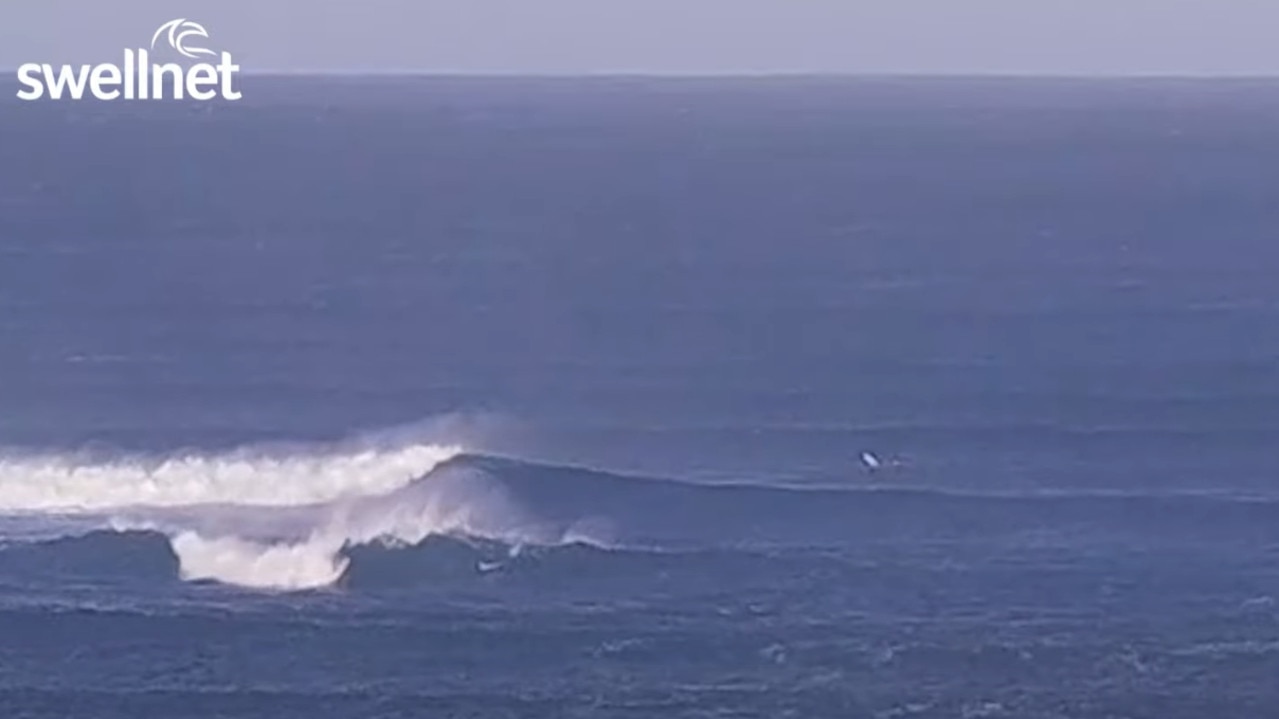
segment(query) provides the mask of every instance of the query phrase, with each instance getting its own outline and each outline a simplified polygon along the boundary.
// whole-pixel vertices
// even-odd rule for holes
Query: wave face
[[[145,576],[152,581],[172,577],[274,591],[312,590],[354,580],[357,586],[395,584],[400,575],[438,576],[439,547],[425,555],[405,551],[434,538],[452,538],[465,543],[462,564],[474,576],[502,569],[524,553],[576,543],[629,552],[772,551],[789,548],[884,552],[886,548],[949,546],[1075,548],[1091,546],[1178,547],[1279,545],[1279,503],[1269,500],[1203,496],[1104,495],[1009,496],[951,494],[920,489],[860,487],[805,489],[749,485],[706,485],[614,475],[598,471],[464,453],[452,446],[406,442],[393,445],[274,450],[248,448],[223,454],[95,460],[86,456],[30,455],[5,459],[0,477],[0,570],[37,579],[45,570],[73,577]]]

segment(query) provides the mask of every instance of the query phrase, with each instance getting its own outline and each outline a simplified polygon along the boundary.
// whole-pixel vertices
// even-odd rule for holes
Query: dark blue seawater
[[[0,89],[0,717],[24,718],[725,717],[880,719],[1267,719],[1279,711],[1279,84],[1250,82],[569,80],[250,77],[238,104],[20,103]]]

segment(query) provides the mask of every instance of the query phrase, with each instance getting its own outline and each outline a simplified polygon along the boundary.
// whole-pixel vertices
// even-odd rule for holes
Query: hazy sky
[[[231,51],[246,71],[284,70],[401,71],[524,74],[638,73],[662,74],[857,73],[960,73],[1111,75],[1279,75],[1279,0],[310,0],[0,0],[0,68],[28,62],[117,62],[122,48],[148,45],[155,27],[178,16],[198,21],[210,30],[212,49]]]

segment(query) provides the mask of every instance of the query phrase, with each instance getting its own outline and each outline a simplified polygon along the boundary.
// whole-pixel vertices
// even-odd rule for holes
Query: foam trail
[[[102,461],[70,455],[40,454],[0,458],[0,513],[92,513],[132,507],[177,507],[219,504],[282,507],[330,502],[344,498],[388,493],[404,486],[461,452],[459,447],[407,442],[398,446],[287,452],[246,449],[218,454],[194,454],[154,458],[131,457]]]

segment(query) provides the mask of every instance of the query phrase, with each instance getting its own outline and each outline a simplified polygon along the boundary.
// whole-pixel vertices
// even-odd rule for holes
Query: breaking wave
[[[1097,543],[1129,549],[1145,546],[1279,546],[1279,500],[1167,495],[983,496],[904,488],[847,487],[806,489],[752,485],[702,485],[465,453],[461,447],[402,439],[398,441],[286,449],[246,448],[231,452],[160,457],[29,454],[0,459],[0,579],[17,573],[35,582],[46,576],[105,577],[138,573],[280,591],[316,589],[342,583],[352,575],[411,573],[431,563],[397,564],[384,558],[441,539],[495,544],[503,549],[471,556],[470,572],[482,574],[502,565],[504,556],[569,545],[665,551],[835,547],[868,551],[974,542],[986,547],[1051,548]]]
[[[460,447],[406,441],[396,445],[335,446],[292,449],[245,448],[227,453],[99,458],[88,455],[26,454],[0,460],[0,541],[49,533],[110,529],[117,532],[157,532],[167,537],[181,577],[191,580],[209,580],[261,589],[294,590],[322,587],[340,580],[350,563],[343,551],[354,546],[373,543],[411,545],[437,534],[474,535],[501,539],[555,541],[526,521],[490,477],[460,468],[437,473],[437,468],[460,455]],[[5,532],[5,528],[21,526],[24,532]]]

